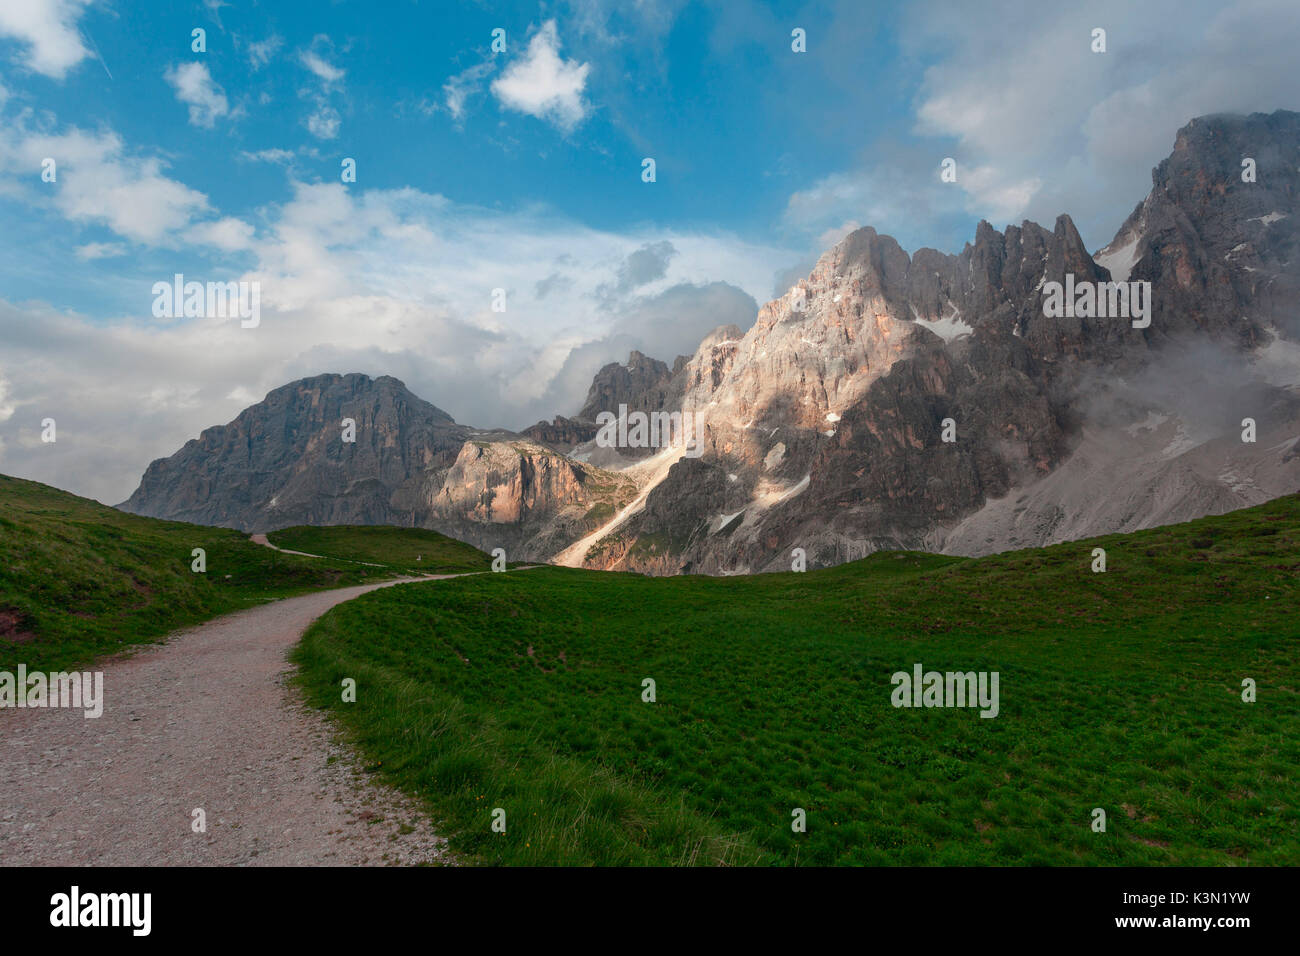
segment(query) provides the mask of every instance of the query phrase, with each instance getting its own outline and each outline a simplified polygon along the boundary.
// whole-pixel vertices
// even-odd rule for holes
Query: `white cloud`
[[[969,198],[967,207],[992,222],[1007,223],[1026,210],[1043,185],[1043,180],[1037,176],[1016,177],[1008,174],[1006,170],[986,165],[963,171],[959,180]]]
[[[243,160],[286,165],[294,161],[296,155],[293,151],[280,148],[269,148],[253,152],[241,151],[240,156]]]
[[[445,108],[457,122],[463,118],[466,101],[472,96],[480,92],[482,81],[495,68],[495,64],[489,60],[471,67],[449,78],[443,86]]]
[[[90,54],[82,42],[77,22],[89,0],[5,0],[0,5],[0,37],[10,37],[27,46],[23,59],[24,65],[34,71],[55,79],[63,78],[68,70]]]
[[[218,220],[197,223],[188,230],[185,237],[188,241],[196,244],[212,246],[226,252],[235,252],[253,249],[255,231],[252,225],[235,217],[226,217]]]
[[[89,261],[122,256],[127,252],[126,246],[120,243],[106,243],[92,242],[77,247],[75,251],[77,258],[83,261]]]
[[[300,52],[300,63],[319,78],[325,85],[330,86],[341,82],[345,75],[345,71],[336,67],[314,51],[308,51]]]
[[[256,71],[267,65],[283,44],[282,38],[277,35],[272,35],[263,40],[248,43],[246,48],[250,65]]]
[[[1050,228],[1057,215],[1069,212],[1090,248],[1103,246],[1151,186],[1150,170],[1172,150],[1176,130],[1199,115],[1292,108],[1300,81],[1300,7],[1290,0],[1194,0],[1137,4],[1116,0],[1045,7],[1020,0],[921,0],[909,6],[898,31],[905,56],[929,63],[914,101],[913,132],[922,138],[909,142],[896,137],[873,144],[856,164],[834,171],[790,194],[784,221],[826,248],[826,232],[851,219],[896,237],[910,251],[927,244],[956,252],[972,235],[968,221],[983,217],[999,227],[1029,218]],[[940,181],[940,164],[946,156],[957,160],[957,182]],[[1107,53],[1093,53],[1091,30],[1099,25],[1107,30]]]
[[[583,97],[590,65],[572,60],[564,61],[559,54],[559,43],[555,20],[550,20],[531,38],[525,55],[511,64],[491,85],[492,91],[504,107],[549,121],[568,131],[575,127],[587,116],[588,106]]]
[[[174,88],[177,100],[189,106],[189,124],[200,127],[212,128],[216,119],[229,113],[229,105],[223,89],[214,82],[206,65],[196,60],[179,65],[168,67],[164,78]]]
[[[870,151],[861,167],[832,173],[790,195],[784,215],[785,223],[809,237],[817,254],[831,247],[850,230],[866,224],[896,238],[904,248],[913,251],[922,245],[935,246],[939,241],[934,224],[940,217],[962,212],[968,201],[965,193],[951,185],[939,182],[939,156],[930,150],[893,144]]]
[[[570,11],[574,24],[581,35],[588,36],[608,45],[634,43],[645,45],[647,40],[658,42],[669,32],[687,0],[571,0]]]
[[[1017,0],[996,0],[991,6],[951,0],[931,0],[911,6],[902,36],[915,51],[943,50],[946,55],[926,71],[915,117],[918,133],[954,139],[961,188],[972,212],[1003,223],[1025,217],[1049,224],[1060,212],[1070,212],[1092,248],[1108,241],[1129,211],[1150,189],[1150,169],[1171,151],[1176,130],[1196,116],[1220,112],[1251,112],[1293,107],[1300,80],[1300,7],[1291,0],[1185,0],[1177,5],[1100,0],[1084,7],[1027,5]],[[1091,52],[1091,30],[1099,26],[1107,30],[1107,53]]]
[[[341,117],[337,110],[327,104],[320,104],[315,111],[308,116],[305,124],[309,132],[314,136],[323,140],[331,140],[337,137],[341,124]]]
[[[846,220],[837,226],[830,227],[818,236],[818,249],[831,249],[849,234],[861,228],[863,224],[855,220]]]
[[[8,395],[10,387],[8,382],[2,377],[0,377],[0,424],[8,421],[12,416],[15,410],[15,406],[8,402]],[[0,449],[4,445],[0,442]]]
[[[119,136],[109,130],[91,133],[75,128],[57,134],[29,128],[22,117],[8,123],[8,135],[0,138],[0,172],[12,174],[40,168],[43,157],[57,158],[59,174],[51,194],[47,188],[27,195],[35,202],[50,202],[61,215],[74,222],[106,225],[123,238],[146,243],[162,243],[210,210],[206,195],[164,175],[161,160],[129,154]]]
[[[171,453],[206,427],[231,420],[246,405],[289,380],[330,371],[396,375],[421,396],[469,424],[517,427],[580,408],[594,370],[636,348],[671,362],[676,352],[693,350],[703,332],[722,322],[750,323],[776,269],[790,260],[788,251],[717,234],[656,230],[625,234],[588,228],[541,208],[504,212],[463,205],[413,189],[355,191],[338,183],[293,183],[289,201],[266,209],[259,230],[233,217],[193,225],[178,237],[242,256],[251,269],[194,276],[201,280],[255,280],[260,283],[262,318],[257,329],[241,329],[237,319],[183,319],[161,325],[150,316],[150,283],[169,274],[139,278],[139,308],[110,322],[30,304],[0,306],[0,373],[10,384],[5,401],[19,410],[0,432],[7,440],[0,469],[115,503],[130,494],[149,460]],[[39,419],[48,413],[60,421],[56,449],[39,443]],[[494,288],[507,289],[507,312],[491,311]]]
[[[310,134],[321,140],[332,140],[338,137],[341,125],[341,115],[330,99],[340,92],[345,72],[328,61],[317,49],[331,46],[327,35],[319,35],[314,38],[312,49],[299,51],[299,61],[319,82],[317,90],[302,90],[299,95],[312,100],[314,104],[313,110],[303,121]]]

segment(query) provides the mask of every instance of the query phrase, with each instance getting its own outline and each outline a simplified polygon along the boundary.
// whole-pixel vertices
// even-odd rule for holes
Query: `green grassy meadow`
[[[0,475],[0,670],[13,670],[20,661],[32,670],[60,669],[82,664],[140,643],[156,641],[176,629],[267,601],[326,588],[363,584],[408,573],[400,564],[371,568],[348,559],[367,553],[369,536],[360,533],[358,543],[335,558],[307,558],[283,554],[253,543],[241,532],[135,516],[35,482]],[[414,536],[439,556],[435,570],[466,567],[477,554],[479,567],[487,567],[490,559],[468,546],[429,532],[403,532],[396,536],[405,545],[414,546]],[[191,571],[195,547],[206,551],[206,573]]]
[[[424,799],[464,859],[488,864],[1255,865],[1300,864],[1300,495],[1255,508],[1160,529],[974,559],[891,552],[827,570],[728,578],[669,578],[545,568],[386,589],[336,607],[311,628],[295,655],[310,699],[337,714],[379,774]],[[974,709],[894,708],[890,676],[920,663],[927,670],[998,671],[1001,713],[987,720]],[[358,680],[358,702],[340,702],[343,677]],[[1094,546],[1107,550],[1107,572],[1090,571]],[[1107,832],[1092,832],[1093,808],[1107,812]],[[1257,702],[1242,702],[1244,678],[1257,682]],[[806,811],[806,833],[791,831],[794,809]],[[641,700],[645,677],[656,681],[656,703]],[[506,810],[506,833],[490,828],[495,808]]]
[[[434,531],[386,526],[297,526],[267,534],[268,540],[279,548],[356,562],[375,564],[409,573],[445,574],[487,571],[491,564],[490,556],[470,545]]]
[[[314,625],[295,654],[308,699],[336,714],[379,776],[422,798],[463,861],[488,864],[925,865],[1300,865],[1300,495],[1255,508],[1159,529],[977,559],[888,552],[836,568],[759,576],[659,578],[545,567],[385,589],[338,606]],[[489,556],[434,532],[383,527],[291,528],[269,536],[276,545],[324,556],[298,558],[255,545],[239,532],[132,516],[34,482],[0,476],[0,669],[70,669],[224,613],[286,596],[408,574],[484,571]],[[920,663],[926,671],[998,671],[1001,712],[989,720],[972,708],[895,708],[891,675]],[[339,700],[344,676],[358,680],[357,703]],[[1090,571],[1094,547],[1107,549],[1107,572]],[[191,571],[193,548],[206,550],[207,573]],[[1106,833],[1090,828],[1097,807],[1107,812]],[[1241,700],[1246,677],[1258,685],[1255,703]],[[490,827],[497,807],[507,814],[504,834]],[[795,809],[806,813],[806,833],[790,828]],[[655,702],[642,700],[645,679],[655,681]]]

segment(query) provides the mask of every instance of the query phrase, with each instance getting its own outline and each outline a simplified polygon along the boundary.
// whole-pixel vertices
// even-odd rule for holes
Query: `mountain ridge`
[[[891,237],[866,226],[841,239],[788,293],[763,305],[749,330],[722,326],[671,365],[637,352],[598,371],[580,411],[515,433],[462,426],[388,376],[295,381],[151,467],[124,509],[246,528],[295,516],[289,523],[409,523],[455,535],[487,550],[500,544],[517,557],[659,573],[788,570],[793,549],[802,548],[811,564],[834,563],[881,548],[930,548],[968,553],[1050,543],[1060,534],[1097,534],[1141,524],[1144,507],[1162,520],[1181,520],[1255,503],[1300,487],[1300,465],[1289,442],[1300,414],[1295,386],[1300,377],[1296,208],[1300,113],[1196,118],[1178,132],[1172,153],[1152,170],[1152,189],[1094,257],[1065,213],[1048,229],[1029,221],[1000,231],[984,220],[956,256],[923,247],[910,255]],[[704,454],[694,458],[657,447],[615,448],[598,439],[598,415],[621,412],[690,413],[702,421]],[[1127,315],[1048,317],[1041,302],[1045,286],[1071,283],[1150,282],[1150,323],[1142,328]],[[1125,472],[1134,488],[1123,514],[1092,499],[1085,476],[1120,467],[1117,448],[1143,465]],[[368,443],[349,452],[328,436],[347,406]],[[1254,448],[1235,448],[1224,439],[1243,418],[1258,419]],[[249,444],[256,436],[281,438],[288,447],[260,457]],[[1158,495],[1161,482],[1190,488],[1184,506]],[[1256,182],[1241,179],[1241,156],[1255,159]],[[1142,442],[1158,440],[1178,454],[1147,453]],[[1222,414],[1189,407],[1213,394]],[[1026,499],[1020,513],[1002,503],[1015,491]],[[1212,371],[1233,380],[1193,386]],[[1074,495],[1082,517],[1064,521]],[[1125,431],[1163,416],[1150,430]]]

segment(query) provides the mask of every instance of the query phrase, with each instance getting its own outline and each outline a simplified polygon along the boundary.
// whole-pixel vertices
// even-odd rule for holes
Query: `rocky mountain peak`
[[[1295,210],[1300,192],[1300,112],[1280,111],[1269,114],[1215,115],[1196,118],[1178,131],[1172,153],[1152,170],[1152,190],[1120,227],[1112,241],[1097,254],[1097,261],[1115,277],[1152,281],[1155,310],[1152,338],[1179,338],[1195,333],[1230,339],[1250,348],[1265,342],[1276,328],[1295,336],[1300,330],[1294,305],[1300,292],[1296,268],[1300,229]]]
[[[594,378],[583,407],[576,416],[579,420],[594,422],[601,411],[616,411],[620,405],[626,405],[631,409],[649,411],[661,409],[668,396],[668,387],[674,371],[663,362],[634,350],[629,355],[627,363],[610,363],[599,370]]]
[[[262,401],[244,410],[230,423],[206,429],[174,455],[151,463],[135,492],[121,507],[135,513],[258,530],[302,523],[346,523],[363,520],[374,523],[409,523],[405,509],[395,504],[389,492],[407,481],[410,467],[447,468],[470,431],[445,412],[413,394],[395,377],[328,373],[301,379],[272,390]],[[345,441],[344,419],[355,422],[355,441]]]
[[[679,550],[675,561],[659,552],[642,567],[706,570],[780,568],[792,542],[833,542],[835,561],[883,547],[933,546],[934,530],[975,513],[1014,488],[1036,488],[1039,529],[1017,545],[1050,541],[1064,488],[1091,487],[1107,446],[1092,447],[1080,423],[1096,410],[1083,401],[1103,383],[1175,375],[1162,367],[1164,350],[1195,337],[1247,352],[1268,341],[1266,326],[1295,336],[1298,267],[1294,249],[1299,133],[1292,113],[1198,120],[1180,132],[1174,152],[1154,172],[1155,187],[1098,257],[1090,256],[1070,215],[1060,215],[1050,231],[1028,221],[1000,232],[985,220],[956,257],[926,248],[911,256],[873,228],[857,229],[819,259],[809,276],[761,308],[755,325],[740,340],[706,341],[687,365],[686,405],[706,417],[709,449],[702,459],[678,462],[649,494],[643,512],[610,533],[622,543],[601,554],[633,555],[626,542],[645,535]],[[1149,283],[1149,325],[1133,314],[1046,315],[1043,289],[1067,281],[1082,285],[1109,281]],[[1178,431],[1131,473],[1135,485],[1159,481],[1200,483],[1162,458],[1191,447]],[[1243,502],[1240,483],[1187,496],[1190,502]],[[1281,428],[1295,402],[1276,392],[1258,406]],[[1258,466],[1276,488],[1296,472],[1298,457]],[[1073,523],[1076,532],[1108,530],[1121,511],[1098,503],[1099,524]],[[1185,411],[1165,396],[1142,413],[1159,423]],[[1243,157],[1253,157],[1268,186],[1242,181]],[[1291,445],[1283,440],[1270,454],[1282,456]],[[953,535],[969,549],[971,531]]]
[[[522,436],[467,429],[387,376],[322,375],[292,383],[150,467],[126,508],[140,513],[259,530],[300,523],[414,523],[525,557],[665,573],[681,570],[725,572],[788,568],[791,547],[805,548],[810,566],[858,557],[878,548],[926,548],[978,553],[1184,519],[1252,503],[1300,484],[1300,455],[1294,453],[1300,361],[1300,258],[1300,113],[1198,118],[1179,131],[1172,154],[1153,170],[1153,187],[1098,255],[1089,255],[1070,215],[1059,215],[1050,230],[1028,220],[1000,231],[984,220],[958,255],[923,247],[910,256],[893,238],[864,226],[821,255],[810,274],[761,307],[751,328],[719,327],[671,366],[638,351],[599,370],[578,415],[532,426]],[[704,453],[596,447],[596,415],[630,410],[688,412],[704,423]],[[1066,282],[1150,284],[1148,325],[1129,315],[1047,314],[1044,289]],[[1206,376],[1231,378],[1267,351],[1270,384],[1229,382],[1215,393],[1215,416],[1199,415]],[[1259,420],[1258,446],[1222,430],[1248,416]],[[357,442],[341,443],[338,422],[346,415],[358,424]]]

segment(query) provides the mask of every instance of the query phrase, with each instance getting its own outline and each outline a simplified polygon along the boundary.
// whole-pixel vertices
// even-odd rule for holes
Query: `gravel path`
[[[297,691],[285,683],[291,669],[285,656],[309,624],[331,607],[371,590],[403,583],[390,581],[290,598],[225,616],[171,636],[166,643],[93,667],[104,672],[104,713],[99,719],[86,719],[80,709],[0,709],[0,865],[370,865],[453,862],[415,801],[370,779],[323,713],[305,707]],[[192,812],[199,807],[206,812],[206,833],[192,832]]]
[[[293,550],[283,549],[271,543],[265,533],[255,533],[249,536],[252,542],[282,553],[301,556],[317,558],[320,558],[324,556]]]

